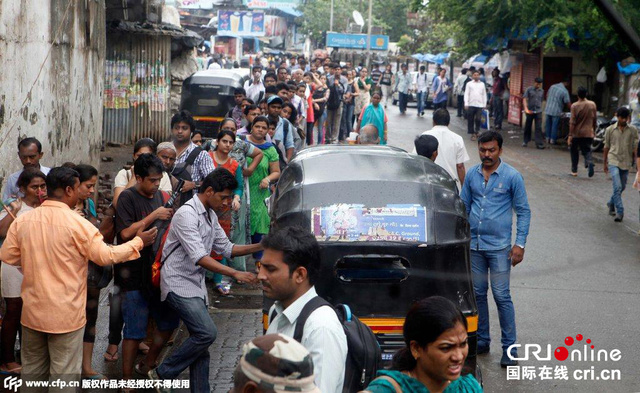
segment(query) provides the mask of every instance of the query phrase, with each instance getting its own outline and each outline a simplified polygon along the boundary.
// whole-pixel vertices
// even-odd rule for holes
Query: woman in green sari
[[[381,145],[387,145],[387,116],[380,102],[382,97],[382,94],[380,90],[375,90],[371,98],[371,103],[362,110],[359,116],[355,130],[355,132],[359,134],[362,127],[371,124],[377,128]]]
[[[251,133],[246,140],[257,148],[261,150],[263,154],[263,158],[249,178],[250,202],[250,217],[251,239],[252,244],[260,243],[263,236],[269,233],[270,220],[267,208],[264,202],[271,194],[271,185],[275,183],[280,177],[279,157],[276,148],[271,142],[267,142],[266,137],[269,128],[269,118],[262,116],[258,116],[253,121],[251,125]],[[262,257],[262,252],[257,252],[252,255],[256,262],[260,262]],[[247,164],[252,166],[253,158],[247,158]]]
[[[443,297],[435,296],[420,301],[412,306],[405,320],[403,331],[406,346],[394,355],[392,370],[383,370],[378,372],[378,377],[372,381],[364,392],[377,393],[476,393],[484,391],[472,374],[461,376],[462,369],[468,353],[467,320],[455,304]]]

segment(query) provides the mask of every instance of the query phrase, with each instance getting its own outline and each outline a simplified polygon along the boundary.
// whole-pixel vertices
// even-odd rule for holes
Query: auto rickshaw
[[[234,89],[243,87],[245,81],[249,79],[251,72],[247,69],[217,69],[198,71],[183,81],[180,109],[189,111],[193,116],[196,123],[196,129],[202,131],[205,138],[216,138],[220,122],[225,118],[230,110],[235,106],[234,97]]]
[[[309,147],[298,153],[283,172],[270,202],[271,223],[273,228],[295,225],[310,229],[320,244],[322,265],[316,288],[318,294],[333,304],[347,304],[358,318],[374,331],[381,347],[383,364],[388,365],[394,353],[404,346],[402,331],[405,316],[413,302],[434,295],[444,296],[459,306],[468,321],[469,351],[463,373],[473,373],[480,382],[481,378],[476,362],[478,315],[472,283],[470,264],[470,232],[465,205],[458,195],[455,182],[444,170],[431,161],[396,148],[384,146],[333,146]]]

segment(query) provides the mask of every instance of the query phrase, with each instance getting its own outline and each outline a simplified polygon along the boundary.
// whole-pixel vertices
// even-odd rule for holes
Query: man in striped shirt
[[[174,214],[163,251],[164,263],[161,270],[161,300],[166,301],[182,320],[190,333],[190,337],[159,366],[148,373],[151,379],[176,379],[186,368],[190,367],[191,390],[195,392],[209,392],[209,353],[208,348],[216,338],[217,328],[208,313],[208,298],[205,283],[205,271],[207,270],[229,276],[240,282],[258,283],[257,277],[253,273],[237,271],[218,262],[210,256],[211,250],[227,258],[249,254],[263,250],[261,244],[247,245],[235,245],[230,242],[218,221],[215,211],[231,204],[233,193],[238,184],[234,176],[224,168],[217,168],[205,178],[197,194]]]
[[[550,87],[547,93],[547,100],[545,109],[546,119],[545,124],[546,136],[549,143],[555,145],[558,134],[558,129],[561,116],[565,106],[570,104],[570,96],[567,88],[570,84],[570,76],[568,76],[560,83],[555,84]]]

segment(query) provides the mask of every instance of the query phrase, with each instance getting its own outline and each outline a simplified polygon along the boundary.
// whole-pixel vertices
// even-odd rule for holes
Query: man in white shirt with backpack
[[[320,270],[320,248],[314,236],[301,228],[286,227],[272,232],[263,238],[262,244],[265,249],[260,265],[258,278],[262,283],[265,297],[276,301],[268,313],[270,322],[267,334],[281,333],[295,338],[310,352],[313,359],[316,384],[322,393],[342,393],[345,377],[345,366],[348,350],[346,334],[335,310],[329,305],[313,306],[320,304],[324,304],[324,300],[318,297],[314,285]],[[297,321],[304,319],[305,311],[309,311],[308,303],[312,310],[304,322],[301,333]]]
[[[414,81],[414,88],[416,92],[416,96],[418,116],[424,116],[424,110],[426,98],[426,94],[428,90],[429,84],[427,78],[426,70],[425,66],[420,66],[419,71]]]

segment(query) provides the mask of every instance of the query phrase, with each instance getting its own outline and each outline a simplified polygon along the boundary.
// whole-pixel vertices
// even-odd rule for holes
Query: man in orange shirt
[[[22,330],[22,375],[34,380],[48,380],[50,376],[67,380],[78,380],[81,370],[83,333],[86,322],[85,306],[86,300],[88,259],[101,266],[140,258],[140,249],[154,242],[157,232],[155,228],[145,232],[140,231],[136,237],[127,243],[112,247],[104,243],[102,235],[90,222],[71,210],[78,202],[79,175],[74,169],[61,167],[52,169],[46,179],[48,199],[38,208],[17,218],[11,226],[0,251],[0,259],[11,265],[21,266],[24,276],[21,293],[24,305],[21,318]]]

